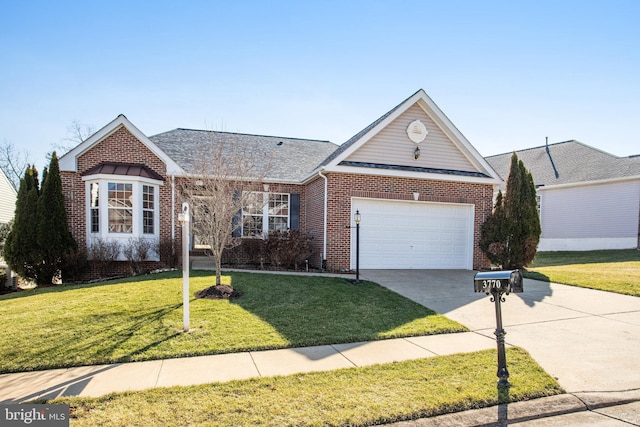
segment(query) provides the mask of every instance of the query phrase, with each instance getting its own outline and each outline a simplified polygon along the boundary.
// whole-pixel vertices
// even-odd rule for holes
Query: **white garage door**
[[[358,210],[361,214],[360,237],[360,269],[472,269],[473,247],[473,205],[421,202],[397,201],[362,199],[352,199],[352,216]],[[351,262],[354,269],[356,262],[356,230],[352,228]]]

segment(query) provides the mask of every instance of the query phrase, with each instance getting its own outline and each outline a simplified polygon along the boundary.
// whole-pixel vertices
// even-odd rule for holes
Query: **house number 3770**
[[[482,284],[483,288],[484,291],[492,289],[499,289],[503,286],[502,285],[501,281],[498,279],[490,279],[486,280],[483,280]]]

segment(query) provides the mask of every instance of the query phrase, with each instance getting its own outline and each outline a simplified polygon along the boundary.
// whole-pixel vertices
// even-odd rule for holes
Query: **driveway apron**
[[[640,298],[595,290],[525,279],[523,294],[509,294],[501,305],[506,344],[525,348],[545,370],[558,379],[561,386],[569,393],[596,391],[616,391],[640,389]],[[496,325],[494,305],[484,293],[473,293],[473,279],[475,272],[466,270],[363,270],[360,274],[368,280],[375,282],[419,303],[464,325],[476,333],[493,338]]]

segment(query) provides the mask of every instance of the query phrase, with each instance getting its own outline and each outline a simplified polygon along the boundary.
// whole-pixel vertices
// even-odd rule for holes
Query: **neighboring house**
[[[17,194],[16,190],[10,182],[1,168],[0,171],[0,224],[7,224],[14,216]]]
[[[532,173],[538,193],[542,233],[538,250],[545,251],[615,249],[637,248],[639,244],[640,200],[640,156],[618,157],[576,141],[571,140],[518,151],[518,157]],[[485,158],[506,181],[509,173],[512,152]]]
[[[178,250],[181,246],[180,225],[177,220],[180,207],[180,185],[194,167],[193,155],[204,145],[222,141],[243,144],[268,155],[272,165],[262,187],[263,199],[273,207],[260,212],[265,233],[277,229],[296,229],[313,235],[316,253],[309,265],[333,271],[347,271],[355,268],[354,213],[359,210],[362,218],[360,229],[360,268],[426,268],[469,269],[483,267],[488,263],[478,247],[480,226],[491,212],[494,187],[502,183],[500,177],[421,89],[340,146],[324,141],[199,130],[178,129],[147,137],[122,114],[61,158],[60,165],[69,223],[75,239],[81,245],[89,245],[98,238],[126,240],[134,236],[168,242]],[[247,239],[254,238],[256,229],[243,229],[240,234]],[[243,212],[246,219],[257,212]]]
[[[0,224],[7,224],[13,219],[14,215],[17,196],[16,190],[10,182],[1,168],[0,171]],[[11,272],[1,255],[0,258],[0,268],[4,269],[7,279],[6,285],[10,287],[11,279]],[[4,286],[0,283],[0,287]]]

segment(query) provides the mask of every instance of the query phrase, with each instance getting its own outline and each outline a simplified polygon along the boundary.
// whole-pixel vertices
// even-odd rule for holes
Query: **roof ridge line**
[[[564,144],[572,142],[578,143],[586,146],[586,144],[574,139],[570,139],[572,140],[561,141],[543,145],[516,150],[511,150],[511,151],[493,155],[487,156],[484,158],[488,158],[501,156],[509,154],[511,154],[514,152],[518,153],[540,149],[549,146]]]
[[[313,141],[327,143],[333,143],[329,140],[307,138],[291,137],[272,135],[256,134],[240,132],[235,132],[212,130],[201,129],[185,128],[175,128],[175,129],[157,134],[152,136],[151,137],[171,132],[177,130],[197,132],[218,133],[236,135],[250,136],[271,138],[278,139],[298,140],[305,141]]]

